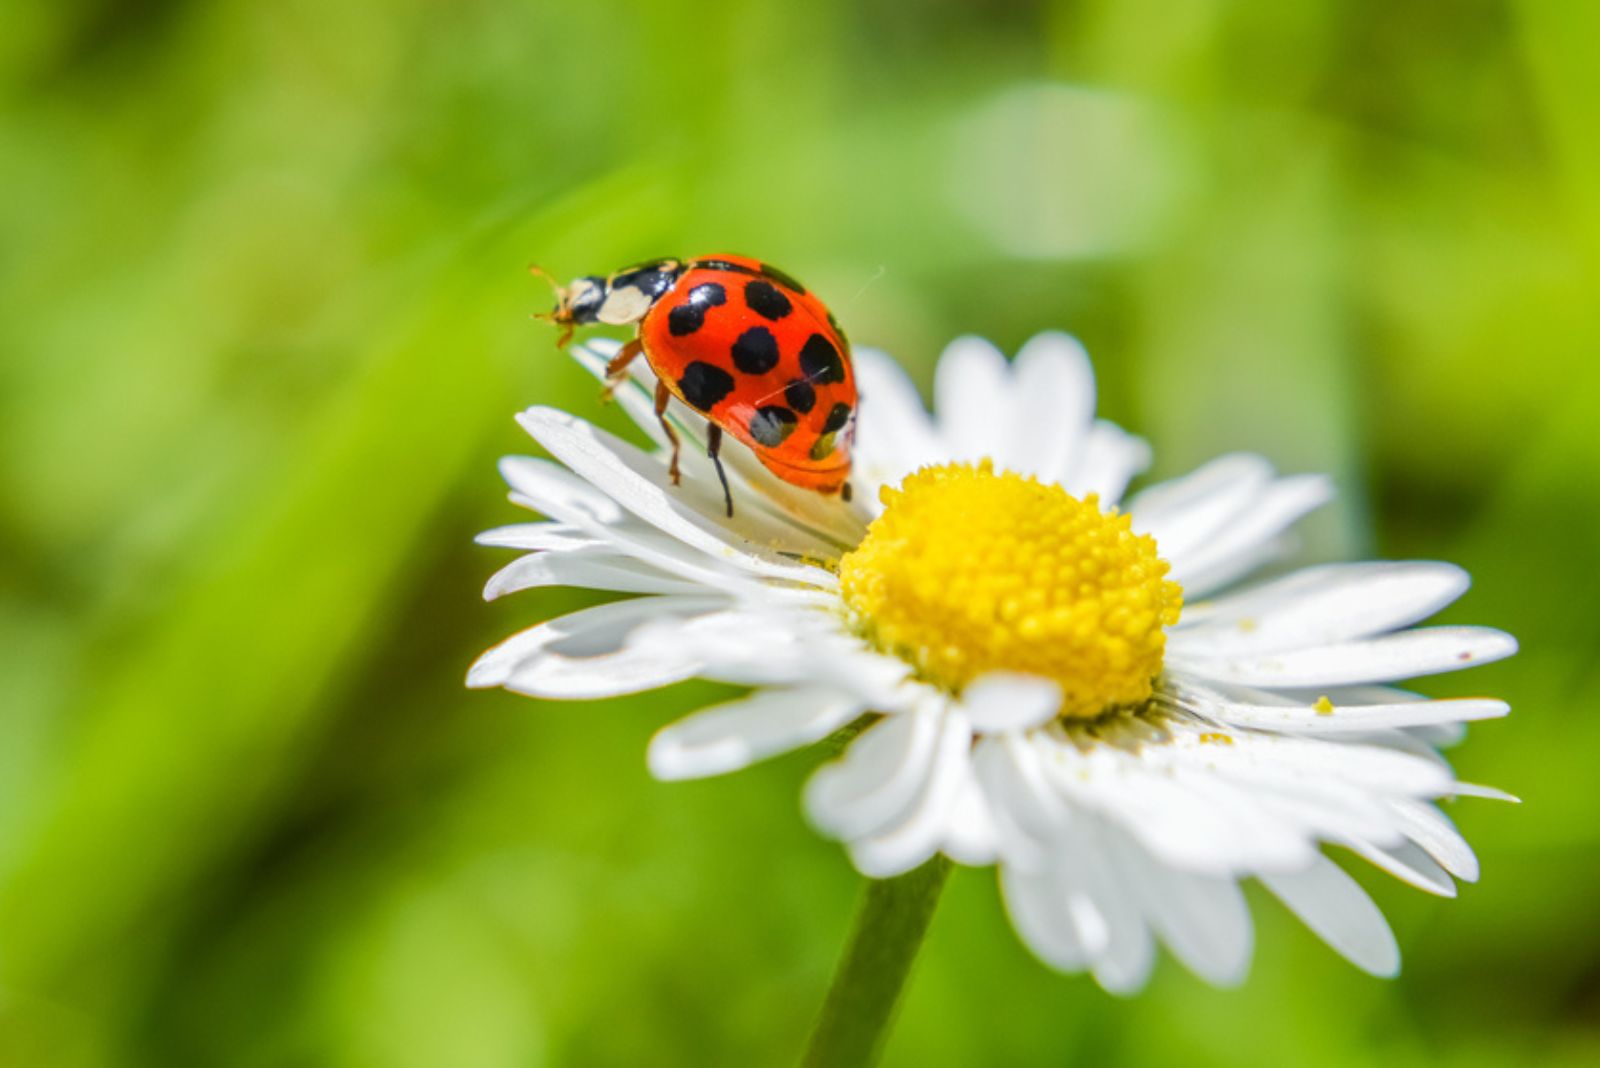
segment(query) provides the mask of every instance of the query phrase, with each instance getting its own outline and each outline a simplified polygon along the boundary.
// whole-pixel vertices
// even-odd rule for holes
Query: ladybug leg
[[[708,456],[713,462],[724,492],[727,517],[732,518],[734,514],[733,503],[728,481],[719,455],[722,442],[722,428],[716,424],[708,421],[707,428]]]
[[[608,363],[605,370],[605,382],[603,392],[603,400],[610,400],[616,390],[627,378],[627,367],[642,351],[642,343],[636,338],[626,343]],[[658,388],[658,399],[661,392]]]
[[[669,467],[669,475],[674,486],[680,484],[681,479],[679,465],[680,442],[676,433],[666,419],[665,414],[672,395],[664,381],[658,381],[655,397],[655,413],[661,426],[671,445],[671,457]]]

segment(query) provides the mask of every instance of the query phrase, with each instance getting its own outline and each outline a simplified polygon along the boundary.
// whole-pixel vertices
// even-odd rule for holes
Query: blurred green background
[[[1400,933],[1407,969],[1395,983],[1364,978],[1259,895],[1257,965],[1242,991],[1213,992],[1166,959],[1145,996],[1121,1001],[1034,962],[1009,930],[989,871],[955,873],[887,1055],[887,1064],[1475,1065],[1600,1063],[1600,831],[1595,790],[1600,578],[1600,6],[1583,0],[1243,3],[1202,0],[620,4],[101,1],[6,5],[0,77],[0,1065],[439,1066],[788,1064],[799,1052],[847,929],[860,880],[801,820],[797,791],[819,754],[803,753],[725,780],[661,786],[643,768],[651,730],[717,692],[696,684],[631,700],[557,706],[461,688],[472,656],[503,635],[587,600],[564,590],[481,604],[479,584],[505,557],[470,544],[474,531],[517,518],[493,469],[499,454],[530,449],[510,414],[537,401],[620,425],[531,312],[550,304],[528,261],[574,276],[653,255],[741,251],[779,263],[826,296],[856,341],[894,351],[925,386],[942,343],[969,330],[1013,348],[1045,327],[1076,331],[1097,358],[1105,412],[1153,440],[1162,476],[1240,446],[1340,478],[1341,502],[1310,527],[1310,551],[1458,559],[1477,587],[1446,619],[1504,626],[1523,640],[1517,659],[1425,688],[1507,695],[1515,716],[1477,728],[1455,756],[1462,775],[1522,794],[1521,808],[1468,800],[1451,809],[1482,855],[1485,879],[1450,903],[1363,873]]]

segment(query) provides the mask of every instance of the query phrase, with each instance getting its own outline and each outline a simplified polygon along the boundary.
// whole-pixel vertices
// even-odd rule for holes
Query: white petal
[[[624,647],[615,652],[578,660],[555,657],[542,658],[518,669],[504,685],[508,691],[546,700],[595,700],[628,695],[662,688],[693,677],[696,666],[691,662],[645,657]]]
[[[492,575],[485,586],[484,599],[491,600],[515,592],[538,587],[565,586],[620,592],[649,593],[705,593],[706,589],[702,584],[675,577],[647,564],[605,548],[596,547],[570,550],[533,553],[520,557]]]
[[[1130,994],[1145,986],[1155,961],[1155,942],[1135,894],[1125,882],[1108,842],[1124,833],[1091,813],[1079,812],[1062,840],[1069,847],[1060,854],[1060,862],[1070,868],[1075,884],[1092,905],[1103,926],[1105,939],[1092,964],[1094,978],[1105,990],[1118,994]]]
[[[1407,732],[1420,741],[1436,749],[1447,749],[1457,745],[1464,740],[1467,734],[1467,725],[1463,723],[1447,723],[1406,728]]]
[[[624,647],[614,652],[585,658],[544,657],[519,667],[504,685],[507,690],[533,697],[555,700],[591,700],[627,695],[661,688],[694,677],[698,665],[684,659],[652,656]]]
[[[1141,916],[1124,898],[1098,898],[1095,903],[1102,908],[1108,903],[1112,903],[1126,914],[1120,921],[1102,913],[1110,932],[1108,949],[1093,964],[1093,975],[1098,984],[1109,993],[1124,995],[1136,993],[1146,985],[1155,962],[1154,941],[1149,929]]]
[[[1155,538],[1164,558],[1169,559],[1193,551],[1248,508],[1271,482],[1274,468],[1264,458],[1251,454],[1231,454],[1215,459],[1186,476],[1157,484],[1140,492],[1127,504],[1134,528]]]
[[[675,661],[657,655],[632,653],[625,647],[629,636],[642,624],[668,616],[687,617],[713,611],[723,602],[718,598],[665,595],[634,598],[580,610],[520,632],[482,654],[469,671],[467,685],[474,688],[501,686],[535,696],[572,699],[612,696],[666,685],[693,676],[697,665],[681,655]]]
[[[946,459],[921,397],[900,366],[883,352],[862,347],[853,353],[862,414],[859,421],[854,459],[858,474],[872,491],[863,495],[867,504],[877,509],[877,486],[898,484],[904,476],[920,467]]]
[[[674,575],[693,579],[716,588],[730,587],[744,582],[744,571],[712,557],[673,536],[664,534],[635,519],[604,494],[559,464],[534,458],[510,456],[501,461],[501,472],[513,489],[512,499],[517,503],[561,520],[559,526],[638,558]]]
[[[1104,746],[1086,755],[1048,736],[1036,735],[1028,740],[1039,751],[1041,768],[1054,789],[1069,801],[1102,814],[1123,832],[1139,838],[1145,846],[1167,863],[1212,870],[1228,868],[1232,828],[1217,819],[1217,814],[1171,780],[1171,767],[1145,769],[1137,758]]]
[[[1062,483],[1069,492],[1081,498],[1091,494],[1097,495],[1103,509],[1117,505],[1131,480],[1149,466],[1152,456],[1149,444],[1108,421],[1098,421],[1091,426],[1084,442],[1080,457]]]
[[[1298,873],[1265,873],[1260,876],[1262,882],[1315,933],[1353,964],[1376,976],[1391,977],[1399,971],[1399,951],[1392,932],[1378,908],[1354,880],[1329,859],[1320,856],[1310,867]]]
[[[1129,995],[1145,985],[1154,962],[1154,942],[1137,900],[1138,894],[1118,869],[1109,843],[1123,832],[1101,826],[1092,814],[1084,813],[1061,825],[1048,866],[1037,869],[1002,862],[1001,884],[1007,910],[1024,943],[1049,966],[1068,971],[1091,967],[1097,982],[1110,992]]]
[[[889,826],[849,843],[849,853],[857,869],[871,878],[888,878],[912,870],[933,856],[947,836],[950,813],[966,780],[965,771],[970,754],[971,730],[963,715],[951,708],[941,715],[935,749],[922,786],[910,806]]]
[[[668,492],[662,465],[625,442],[563,412],[547,408],[531,408],[517,417],[526,430],[557,458],[645,522],[716,559],[762,575],[814,585],[831,586],[835,581],[823,569],[786,560],[781,552],[802,552],[807,546],[782,542],[799,535],[798,529],[785,530],[747,518],[744,525],[750,537],[724,528],[720,516],[713,518],[686,505]]]
[[[989,804],[994,822],[998,849],[1009,863],[1030,869],[1041,867],[1048,861],[1050,848],[1059,838],[1072,814],[1046,778],[1036,748],[1024,735],[1012,732],[980,740],[973,753],[974,772]]]
[[[1146,916],[1163,941],[1195,974],[1217,986],[1231,986],[1243,981],[1247,973],[1253,947],[1253,926],[1240,889],[1232,879],[1205,876],[1164,866],[1128,840],[1119,844],[1116,854],[1125,879],[1136,894]]]
[[[1452,875],[1465,881],[1475,882],[1480,875],[1479,863],[1471,847],[1447,816],[1431,803],[1407,798],[1396,798],[1388,802],[1401,830],[1411,841],[1424,850]]]
[[[574,643],[586,643],[603,651],[619,647],[622,638],[642,624],[658,616],[708,610],[720,603],[717,599],[665,596],[632,598],[579,610],[516,633],[480,655],[469,670],[466,684],[472,688],[485,688],[503,685],[520,662],[545,653],[552,646],[568,648]]]
[[[1344,781],[1374,793],[1417,796],[1436,796],[1455,788],[1449,769],[1436,760],[1382,746],[1268,734],[1242,733],[1234,735],[1232,745],[1205,744],[1187,736],[1174,741],[1182,761],[1206,766],[1241,780],[1267,783],[1288,781],[1303,789],[1334,780]]]
[[[1276,789],[1262,792],[1257,800],[1263,807],[1300,827],[1309,838],[1321,841],[1347,841],[1360,840],[1394,845],[1403,837],[1396,827],[1393,817],[1370,792],[1335,781],[1318,783],[1276,784]]]
[[[1314,704],[1325,696],[1336,706],[1399,704],[1430,700],[1423,695],[1394,685],[1365,684],[1322,686],[1303,688],[1260,688],[1209,680],[1203,683],[1180,673],[1168,674],[1168,680],[1180,680],[1185,695],[1200,687],[1228,703],[1291,706],[1302,706]]]
[[[1454,788],[1448,770],[1429,761],[1374,746],[1351,746],[1325,742],[1299,742],[1297,751],[1275,748],[1287,740],[1265,735],[1235,735],[1234,746],[1206,745],[1166,761],[1180,780],[1191,784],[1198,775],[1213,777],[1262,810],[1263,817],[1309,839],[1362,840],[1381,845],[1397,844],[1403,837],[1393,814],[1384,806],[1384,798],[1409,794],[1436,796]],[[1234,845],[1236,862],[1255,870],[1281,868],[1294,859],[1296,850],[1280,833],[1272,850],[1252,842],[1247,850]]]
[[[1234,858],[1231,870],[1236,873],[1269,869],[1287,869],[1304,865],[1315,847],[1304,829],[1261,803],[1255,794],[1222,777],[1181,766],[1174,776],[1200,803],[1215,808],[1233,827],[1235,838],[1227,852]]]
[[[921,691],[907,680],[910,668],[901,660],[869,650],[854,636],[841,633],[837,617],[830,611],[768,603],[751,602],[690,620],[640,628],[634,644],[657,644],[665,652],[678,651],[700,663],[702,677],[741,685],[821,685],[855,694],[877,711],[890,712],[907,707]]]
[[[1313,706],[1277,705],[1248,705],[1225,702],[1206,705],[1205,714],[1238,726],[1303,734],[1336,734],[1482,720],[1504,716],[1510,711],[1505,702],[1489,699],[1449,699],[1378,705],[1334,705],[1332,712],[1322,713]]]
[[[1166,734],[1138,744],[1101,744],[1079,753],[1074,746],[1057,743],[1045,750],[1052,755],[1052,782],[1061,791],[1094,790],[1131,776],[1170,777],[1192,774],[1219,774],[1248,794],[1286,792],[1296,797],[1321,798],[1342,786],[1356,787],[1355,795],[1438,796],[1457,788],[1449,769],[1433,753],[1417,754],[1384,746],[1252,732],[1224,732],[1198,724],[1170,724]],[[1094,792],[1079,795],[1085,803],[1092,803]]]
[[[729,594],[763,592],[772,589],[745,570],[708,556],[697,549],[650,527],[629,516],[612,525],[594,524],[583,532],[594,538],[594,548],[629,557],[647,568],[689,582],[704,594],[718,593]]]
[[[1349,738],[1331,738],[1326,740],[1337,744],[1357,743],[1403,753],[1433,764],[1440,769],[1452,775],[1452,787],[1454,783],[1453,776],[1448,760],[1433,747],[1416,739],[1411,733],[1405,730],[1374,730]]]
[[[1453,796],[1469,796],[1502,801],[1514,804],[1521,804],[1521,798],[1496,788],[1482,785],[1463,782],[1456,782],[1449,793]]]
[[[1059,685],[1048,679],[1005,672],[992,672],[975,680],[966,687],[962,695],[961,706],[975,731],[987,733],[1027,729],[1049,721],[1060,707],[1061,693]]]
[[[1090,961],[1090,953],[1079,934],[1079,923],[1074,917],[1070,904],[1071,892],[1059,882],[1053,873],[1029,872],[1012,865],[1001,865],[1000,881],[1003,898],[1013,926],[1025,945],[1046,964],[1059,970],[1070,972],[1083,969]]]
[[[664,781],[697,778],[742,769],[757,761],[817,742],[862,713],[862,705],[852,696],[821,688],[758,691],[745,698],[703,709],[658,731],[648,746],[648,763],[653,776]]]
[[[1453,565],[1433,562],[1382,562],[1330,565],[1303,570],[1250,591],[1216,601],[1203,624],[1173,631],[1169,647],[1184,654],[1213,656],[1273,652],[1334,643],[1392,631],[1426,619],[1459,597],[1471,585],[1467,572]]]
[[[532,551],[579,548],[602,544],[602,541],[570,525],[552,522],[532,522],[507,525],[482,532],[475,537],[475,542],[480,545]]]
[[[807,813],[817,829],[834,838],[852,841],[884,830],[901,820],[923,784],[936,749],[939,733],[939,716],[927,709],[887,716],[853,741],[840,759],[821,767],[807,783],[804,800]]]
[[[1332,483],[1320,475],[1302,475],[1279,479],[1261,493],[1244,512],[1191,551],[1177,556],[1165,556],[1172,564],[1171,578],[1183,585],[1187,594],[1198,596],[1231,582],[1252,570],[1275,552],[1279,536],[1297,520],[1333,498]]]
[[[1087,354],[1078,340],[1061,332],[1044,332],[1025,343],[1012,366],[1012,394],[1015,409],[1008,416],[1009,435],[995,462],[1007,469],[1036,476],[1047,482],[1065,482],[1083,451],[1084,442],[1092,425],[1095,406],[1095,380]]]
[[[1453,898],[1457,893],[1455,885],[1447,872],[1423,850],[1407,841],[1392,846],[1380,847],[1362,842],[1342,842],[1358,855],[1380,869],[1417,888],[1439,896]]]
[[[585,480],[558,464],[547,460],[521,456],[506,456],[500,461],[499,469],[506,482],[531,508],[553,518],[586,530],[596,524],[606,525],[621,522],[626,515],[616,502]]]
[[[943,852],[956,862],[971,866],[987,866],[995,863],[999,854],[997,833],[987,800],[978,783],[970,760],[962,762],[962,782],[948,818]]]
[[[1169,659],[1175,668],[1211,679],[1252,686],[1298,688],[1398,680],[1451,671],[1512,656],[1517,647],[1515,640],[1505,633],[1484,627],[1434,627],[1413,629],[1368,640],[1343,643],[1269,655],[1208,658],[1174,654]]]
[[[986,339],[965,335],[949,344],[939,360],[935,378],[935,397],[940,429],[947,451],[947,459],[954,461],[975,461],[996,456],[1009,429],[1011,390],[1005,357]]]
[[[1202,767],[1184,767],[1181,761],[1149,765],[1141,756],[1102,746],[1086,757],[1070,746],[1036,733],[1034,742],[1041,751],[1041,765],[1057,791],[1078,805],[1093,809],[1136,839],[1164,865],[1226,877],[1267,865],[1285,866],[1305,860],[1305,834],[1254,800],[1250,794]]]

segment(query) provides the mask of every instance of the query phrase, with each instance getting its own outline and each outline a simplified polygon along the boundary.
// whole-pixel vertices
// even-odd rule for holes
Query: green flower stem
[[[952,864],[941,855],[895,879],[869,881],[850,939],[808,1045],[803,1064],[808,1068],[853,1068],[875,1064],[882,1051],[892,1018]]]

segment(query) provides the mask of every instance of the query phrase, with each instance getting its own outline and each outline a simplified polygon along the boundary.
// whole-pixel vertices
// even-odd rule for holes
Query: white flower
[[[1013,363],[978,338],[953,342],[937,368],[935,422],[894,362],[868,349],[855,355],[862,400],[853,507],[777,482],[742,447],[723,450],[738,512],[729,520],[710,463],[690,455],[704,428],[681,418],[686,478],[670,487],[645,360],[617,397],[658,449],[646,452],[562,411],[534,407],[517,418],[556,461],[511,456],[501,464],[515,501],[549,519],[486,532],[479,541],[527,552],[489,580],[486,597],[555,584],[639,595],[569,614],[515,635],[479,658],[467,681],[549,699],[590,699],[648,690],[695,676],[753,687],[747,696],[697,712],[657,733],[648,765],[663,780],[720,774],[822,739],[862,719],[870,725],[808,784],[805,807],[819,830],[844,842],[857,868],[875,878],[907,872],[940,851],[967,865],[995,864],[1015,928],[1037,956],[1060,970],[1088,970],[1109,991],[1135,991],[1148,978],[1157,938],[1199,975],[1220,985],[1240,981],[1248,968],[1253,929],[1238,883],[1254,876],[1348,960],[1377,975],[1398,970],[1396,943],[1376,906],[1320,848],[1337,844],[1416,887],[1445,896],[1478,874],[1473,852],[1434,801],[1459,795],[1506,796],[1458,781],[1434,747],[1456,740],[1466,722],[1507,713],[1497,699],[1428,700],[1392,684],[1498,659],[1515,651],[1511,637],[1483,627],[1414,627],[1465,592],[1469,577],[1449,563],[1324,564],[1234,591],[1226,588],[1281,552],[1289,527],[1332,495],[1322,476],[1278,476],[1260,456],[1231,455],[1116,504],[1150,455],[1144,442],[1095,417],[1093,373],[1079,344],[1061,334],[1033,338]],[[597,378],[614,348],[597,342],[576,352]]]

